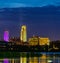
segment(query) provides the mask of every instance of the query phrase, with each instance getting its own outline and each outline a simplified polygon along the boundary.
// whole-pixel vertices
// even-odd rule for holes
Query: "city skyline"
[[[3,37],[4,30],[8,30],[10,33],[10,37],[19,37],[20,29],[21,29],[21,25],[26,25],[27,27],[27,33],[28,37],[27,35],[28,38],[32,36],[33,35],[35,35],[43,37],[49,37],[51,41],[52,40],[60,40],[60,27],[59,29],[60,25],[60,7],[59,6],[55,7],[57,6],[47,6],[43,7],[35,7],[31,8],[33,7],[29,7],[15,8],[6,8],[0,9],[0,39],[4,38]]]
[[[3,39],[0,39],[1,40],[3,40],[9,42],[10,39],[17,38],[15,39],[19,38],[18,39],[20,38],[21,41],[26,42],[28,41],[26,40],[32,37],[37,37],[44,38],[48,39],[47,38],[51,39],[48,37],[44,36],[32,35],[32,36],[28,38],[27,35],[27,26],[26,25],[22,25],[21,28],[20,32],[20,36],[18,37],[15,36],[11,37],[10,38],[10,34],[8,33],[11,33],[7,30],[4,31],[4,35]]]
[[[49,62],[56,63],[54,62],[59,63],[60,61],[60,51],[59,53],[60,49],[60,0],[0,0],[0,52],[1,50],[0,55],[0,63],[51,63]]]

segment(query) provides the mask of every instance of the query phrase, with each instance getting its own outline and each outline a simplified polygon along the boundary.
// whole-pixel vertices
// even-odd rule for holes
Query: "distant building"
[[[28,42],[30,43],[28,44],[34,46],[39,45],[49,45],[50,41],[49,38],[42,37],[34,36],[30,38],[29,38]]]
[[[9,41],[9,31],[4,31],[4,41]]]
[[[21,29],[20,40],[23,42],[27,42],[27,32],[26,25],[22,25]]]
[[[35,36],[34,36],[30,38],[29,37],[29,41],[28,39],[29,45],[33,45],[31,46],[36,45],[34,46],[38,45],[39,41],[39,37]]]
[[[49,45],[50,41],[49,38],[41,37],[39,37],[39,45]]]

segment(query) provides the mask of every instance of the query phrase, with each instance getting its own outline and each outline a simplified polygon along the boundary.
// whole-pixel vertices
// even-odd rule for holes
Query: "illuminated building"
[[[39,37],[39,45],[49,45],[50,42],[49,38],[47,38]]]
[[[40,37],[36,36],[34,36],[30,38],[29,37],[29,41],[28,39],[29,45],[33,45],[31,46],[36,45],[49,45],[50,41],[49,38]]]
[[[27,40],[27,34],[26,25],[23,25],[21,28],[21,36],[20,37],[21,41],[26,42]]]
[[[4,41],[9,41],[9,32],[8,31],[4,31]]]
[[[30,40],[28,41],[30,46],[31,44],[33,46],[34,45],[38,45],[39,41],[39,37],[35,36],[34,36],[28,39]]]

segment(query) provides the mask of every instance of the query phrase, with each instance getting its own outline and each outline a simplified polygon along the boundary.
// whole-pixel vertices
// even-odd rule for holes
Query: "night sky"
[[[49,0],[51,1],[45,0],[47,1],[43,0],[32,0],[34,1],[30,0],[31,1],[25,0],[9,0],[11,1],[7,0],[0,0],[0,39],[3,39],[3,34],[5,30],[8,30],[10,34],[10,37],[14,37],[12,36],[19,37],[20,35],[21,25],[23,25],[23,24],[27,26],[27,31],[28,37],[32,37],[32,35],[37,35],[41,37],[49,37],[51,41],[52,40],[60,40],[60,6],[59,8],[60,4],[60,0]]]

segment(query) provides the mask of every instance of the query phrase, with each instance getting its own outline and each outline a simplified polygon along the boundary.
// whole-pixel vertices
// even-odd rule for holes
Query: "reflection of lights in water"
[[[12,59],[12,63],[14,63],[14,59]]]
[[[29,63],[33,63],[34,61],[34,57],[29,57]]]
[[[40,58],[40,62],[38,63],[47,63],[46,60],[47,56],[46,58],[46,54],[43,54]]]
[[[23,59],[23,63],[27,63],[27,60],[26,59],[28,58],[24,57]]]
[[[34,57],[34,63],[38,63],[38,57]]]
[[[8,59],[4,59],[4,62],[2,63],[9,63],[9,60]]]
[[[20,59],[20,63],[22,63],[22,56]]]
[[[51,60],[46,61],[50,63],[53,61]]]
[[[43,54],[41,58],[42,59],[46,59],[46,57],[47,59],[46,54]]]
[[[20,63],[27,63],[27,58],[25,57],[21,57],[20,59]]]

